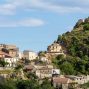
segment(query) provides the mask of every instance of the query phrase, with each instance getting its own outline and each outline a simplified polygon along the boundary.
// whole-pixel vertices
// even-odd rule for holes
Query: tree
[[[86,83],[81,85],[82,88],[84,89],[88,89],[89,87],[89,82]]]
[[[4,67],[10,63],[4,61],[4,59],[0,59],[0,64],[3,68]]]
[[[74,74],[75,70],[74,72],[74,68],[73,65],[68,62],[65,61],[60,67],[61,71],[66,74],[69,75]]]
[[[20,78],[24,78],[23,67],[23,65],[17,65],[14,70],[14,73],[11,75],[15,75],[14,76],[18,78],[16,79]]]
[[[27,78],[28,78],[32,80],[33,79],[37,79],[37,76],[33,73],[29,73],[27,74]]]
[[[84,24],[83,28],[85,29],[83,30],[89,30],[89,24],[87,23],[88,24]]]
[[[44,79],[43,83],[41,85],[41,89],[54,89],[52,86],[50,81],[46,78],[47,79]]]
[[[31,61],[30,60],[25,58],[25,60],[24,58],[25,65],[29,65],[29,64]]]
[[[17,85],[17,89],[40,89],[40,87],[37,81],[33,80],[20,80],[22,81],[18,81]]]
[[[17,65],[15,68],[16,71],[18,71],[23,68],[23,65]]]
[[[37,54],[40,56],[45,56],[46,51],[45,53],[45,51],[41,51]]]
[[[5,80],[3,81],[5,82],[1,82],[0,85],[0,89],[18,89],[16,87],[16,83],[14,81],[8,80],[9,81]]]

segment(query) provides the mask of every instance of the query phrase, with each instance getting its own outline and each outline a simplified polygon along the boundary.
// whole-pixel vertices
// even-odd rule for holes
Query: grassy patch
[[[6,70],[0,70],[0,74],[9,74],[13,71],[12,70],[8,70],[4,69]]]

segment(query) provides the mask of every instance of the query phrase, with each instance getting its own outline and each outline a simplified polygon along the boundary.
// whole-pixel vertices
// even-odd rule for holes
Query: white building
[[[23,58],[23,53],[20,52],[18,53],[19,59]]]
[[[15,67],[18,60],[18,58],[13,58],[8,54],[4,52],[0,51],[0,60],[3,60],[8,63],[7,67]]]
[[[23,53],[23,58],[30,59],[28,60],[33,60],[37,58],[37,54],[35,52],[27,50],[24,50]]]
[[[83,84],[88,82],[89,80],[89,75],[85,76],[86,75],[76,76],[70,75],[65,77],[69,78],[74,82],[78,83],[79,84]]]
[[[6,57],[5,59],[4,57],[5,62],[10,63],[6,66],[9,67],[16,67],[16,63],[17,65],[18,58],[16,58]]]
[[[46,78],[50,78],[54,75],[59,75],[60,74],[60,70],[59,69],[55,69],[54,70],[53,65],[34,65],[34,67],[36,70],[36,76],[39,76],[37,77],[41,79]]]
[[[55,75],[57,74],[58,76],[60,73],[60,69],[52,69],[52,74]]]

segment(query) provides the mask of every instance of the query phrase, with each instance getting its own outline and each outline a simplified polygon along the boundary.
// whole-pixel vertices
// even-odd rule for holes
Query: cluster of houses
[[[14,45],[12,45],[0,44],[0,60],[4,60],[5,62],[9,62],[8,63],[7,67],[15,67],[16,65],[17,60],[18,62],[18,56],[19,48],[18,48]]]
[[[31,64],[25,67],[25,69],[26,69],[31,72],[34,72],[39,79],[39,80],[43,80],[44,78],[48,78],[51,82],[55,89],[76,89],[80,86],[79,85],[87,83],[89,80],[89,75],[81,75],[77,76],[71,75],[61,75],[61,73],[60,69],[55,68],[53,65],[49,64],[45,64],[35,63],[31,63]]]
[[[63,76],[65,75],[59,75],[61,76],[53,77],[52,80],[53,86],[57,89],[80,89],[80,86],[78,85],[84,84],[88,82],[89,82],[89,75],[85,76],[85,75],[76,76],[72,75],[67,75]],[[82,88],[81,87],[81,89],[82,89]]]
[[[36,59],[38,57],[37,53],[36,53],[32,51],[24,50],[23,53],[19,52],[19,48],[14,45],[12,45],[0,44],[0,59],[6,61],[4,62],[8,62],[7,68],[8,67],[15,67],[17,62],[22,58],[25,58],[31,61],[32,60]]]
[[[38,58],[43,61],[50,61],[49,58],[49,57],[53,55],[57,55],[64,54],[63,49],[62,51],[62,46],[59,44],[55,42],[51,45],[49,47],[48,45],[47,51],[45,55],[46,56],[43,56],[39,57],[38,54],[32,51],[28,50],[24,50],[23,53],[19,52],[19,48],[14,45],[12,45],[0,44],[0,56],[1,60],[3,58],[6,62],[10,63],[8,65],[8,67],[14,67],[16,63],[19,59],[23,58],[27,59],[31,61],[36,59],[37,58]]]
[[[88,76],[81,75],[81,76],[65,75],[61,75],[60,69],[58,69],[52,65],[52,63],[50,61],[50,56],[59,55],[61,54],[66,55],[62,47],[59,43],[54,42],[54,43],[49,46],[48,45],[47,52],[46,51],[45,56],[43,56],[39,57],[38,54],[32,51],[26,50],[22,51],[24,52],[22,53],[19,52],[19,48],[14,45],[12,45],[0,44],[0,60],[5,60],[3,61],[8,62],[8,65],[5,67],[9,67],[13,68],[16,67],[17,63],[21,58],[30,60],[31,61],[30,64],[24,66],[24,69],[28,70],[26,71],[34,72],[39,79],[49,78],[49,79],[52,83],[55,88],[58,89],[69,89],[69,87],[76,87],[80,84],[83,84],[88,82],[89,80],[89,76],[87,75]],[[36,60],[37,58],[37,62],[33,60]],[[41,60],[41,64],[40,62]]]

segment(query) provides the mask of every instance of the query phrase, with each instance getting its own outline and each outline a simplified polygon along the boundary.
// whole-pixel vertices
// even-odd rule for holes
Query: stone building
[[[61,54],[64,54],[63,51],[62,47],[59,43],[55,42],[54,43],[49,46],[48,45],[47,52],[47,53],[52,54],[59,54],[57,55]]]
[[[55,89],[69,89],[69,84],[70,86],[71,80],[69,78],[61,77],[53,77],[52,82],[53,85]]]
[[[66,76],[66,78],[70,78],[73,82],[75,82],[79,84],[84,84],[88,82],[89,80],[89,75],[86,76],[84,75],[77,76],[69,75],[70,76]]]
[[[23,58],[30,59],[28,60],[33,60],[37,58],[38,55],[34,52],[33,51],[25,50],[23,52]]]
[[[46,78],[51,78],[52,76],[52,69],[51,68],[43,67],[44,68],[37,69],[36,72],[36,76],[39,76],[37,77],[41,79]]]
[[[52,78],[53,75],[59,75],[60,73],[60,69],[54,69],[52,65],[37,65],[39,66],[36,65],[34,66],[36,70],[36,77],[37,75],[39,79],[48,78]]]
[[[17,64],[18,58],[14,58],[12,57],[8,54],[4,52],[0,51],[0,60],[3,60],[8,63],[6,67],[15,67]]]
[[[19,48],[18,48],[14,45],[12,45],[0,44],[0,50],[6,53],[7,53],[12,57],[18,57]]]

